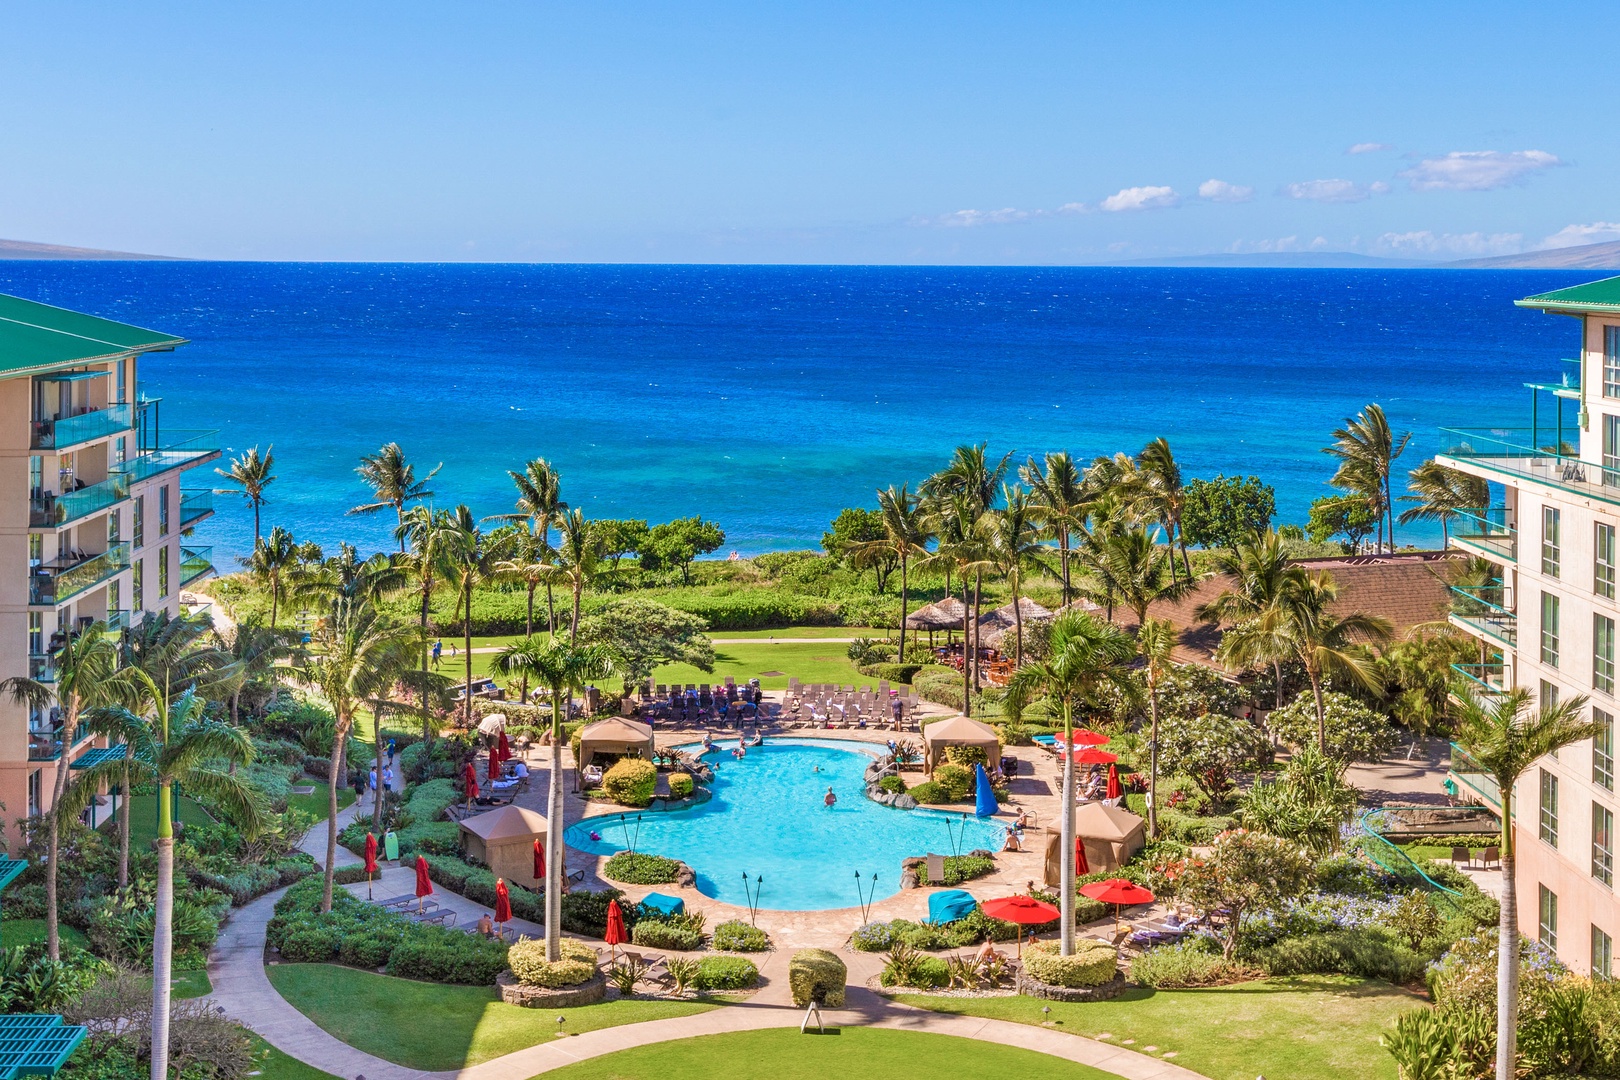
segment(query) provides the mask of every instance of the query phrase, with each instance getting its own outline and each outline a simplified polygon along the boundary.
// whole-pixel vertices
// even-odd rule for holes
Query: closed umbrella
[[[502,761],[510,760],[514,757],[508,737],[503,730],[499,736],[497,747],[497,751]]]
[[[1106,791],[1106,798],[1110,800],[1120,799],[1122,791],[1116,764],[1110,763],[1107,770]]]
[[[490,735],[495,735],[503,733],[507,718],[504,714],[493,713],[484,717],[480,722],[477,729],[481,734]]]
[[[496,897],[494,912],[494,920],[496,924],[501,925],[512,919],[512,914],[509,891],[503,879],[498,879],[495,891]]]
[[[1060,917],[1061,911],[1055,906],[1024,895],[989,900],[982,903],[981,908],[985,915],[1022,926],[1039,925],[1050,922]],[[1021,959],[1022,934],[1019,934],[1018,953]]]
[[[533,877],[539,881],[544,881],[546,874],[546,861],[544,849],[540,840],[536,839],[533,843]]]
[[[628,939],[622,910],[616,900],[610,900],[607,911],[607,917],[604,938],[605,942],[610,945],[610,950],[614,950],[617,944],[623,943]],[[610,956],[616,956],[616,952],[610,951]]]
[[[429,868],[425,856],[418,854],[415,866],[416,877],[415,894],[419,901],[419,913],[423,908],[422,899],[433,893],[433,886],[429,876]]]
[[[993,816],[998,810],[997,802],[988,776],[983,764],[976,764],[976,787],[975,814],[979,817],[986,817]]]
[[[463,776],[467,799],[469,803],[479,797],[479,787],[477,779],[476,769],[472,763],[468,762],[465,766]]]
[[[501,773],[500,769],[499,752],[492,749],[489,755],[487,777],[492,782],[500,778]]]
[[[1082,894],[1103,903],[1114,903],[1116,907],[1116,932],[1119,927],[1119,910],[1121,906],[1154,902],[1155,895],[1152,891],[1127,880],[1115,878],[1083,885],[1079,890]]]
[[[366,838],[364,852],[365,870],[368,875],[368,899],[371,899],[371,888],[372,880],[371,875],[378,870],[377,855],[378,846],[376,836],[368,831]]]
[[[1090,873],[1089,864],[1086,857],[1082,837],[1076,835],[1074,843],[1075,849],[1074,857],[1075,871],[1076,876],[1082,876]]]

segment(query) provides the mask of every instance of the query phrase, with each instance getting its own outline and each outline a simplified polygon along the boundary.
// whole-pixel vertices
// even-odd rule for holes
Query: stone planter
[[[1055,986],[1041,982],[1021,972],[1015,981],[1018,994],[1044,999],[1071,1002],[1103,1001],[1117,997],[1126,987],[1126,979],[1122,973],[1117,973],[1110,982],[1095,987],[1073,988]]]
[[[590,980],[576,986],[557,988],[529,986],[517,982],[510,972],[503,972],[497,978],[497,987],[503,1002],[529,1008],[566,1008],[592,1004],[602,1001],[606,994],[607,984],[604,973],[598,970]]]
[[[908,810],[917,808],[918,804],[913,797],[905,793],[893,793],[885,791],[875,783],[869,783],[865,789],[865,794],[872,801],[899,809]]]

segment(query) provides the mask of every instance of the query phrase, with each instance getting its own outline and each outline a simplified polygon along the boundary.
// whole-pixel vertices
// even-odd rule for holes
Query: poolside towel
[[[654,892],[649,894],[642,899],[641,903],[646,906],[669,916],[684,913],[684,900],[678,897],[674,897]]]
[[[927,921],[932,924],[941,925],[959,920],[975,910],[977,902],[968,892],[961,890],[945,890],[929,895],[929,917]]]

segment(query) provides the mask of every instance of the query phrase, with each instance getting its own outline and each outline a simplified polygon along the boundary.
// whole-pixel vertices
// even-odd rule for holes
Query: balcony
[[[1520,482],[1534,483],[1615,506],[1620,506],[1620,469],[1607,468],[1549,448],[1535,448],[1532,429],[1465,429],[1441,428],[1442,443],[1451,445],[1435,458],[1441,464],[1470,471],[1491,473],[1490,478],[1511,485]]]
[[[208,489],[182,489],[179,510],[179,525],[182,530],[193,527],[196,523],[213,514],[213,492]]]
[[[48,493],[37,495],[30,501],[30,525],[37,527],[60,527],[105,510],[130,497],[129,481],[121,475],[116,474],[106,480],[59,496]]]
[[[1453,797],[1466,801],[1478,801],[1500,812],[1502,807],[1500,788],[1496,781],[1479,766],[1459,744],[1451,743],[1451,762],[1446,784]]]
[[[139,455],[131,458],[119,469],[119,473],[134,484],[173,470],[186,468],[220,457],[218,432],[209,430],[169,430],[161,444],[153,447],[144,447]]]
[[[128,629],[134,624],[130,610],[112,610],[107,612],[104,621],[107,629],[111,634]]]
[[[1497,562],[1516,563],[1517,540],[1516,529],[1510,522],[1508,509],[1504,507],[1459,510],[1450,522],[1449,539],[1452,546]]]
[[[62,737],[64,725],[59,721],[55,725],[37,728],[31,725],[29,731],[29,750],[28,761],[54,761],[60,758],[63,751],[63,742]],[[86,723],[81,722],[74,728],[72,740],[69,745],[70,749],[91,738],[92,734]]]
[[[1506,693],[1508,689],[1504,666],[1499,656],[1493,662],[1481,664],[1462,664],[1454,663],[1450,665],[1451,670],[1462,678],[1461,685],[1474,693],[1487,696],[1499,696]]]
[[[134,409],[127,402],[59,419],[36,419],[33,423],[32,449],[65,450],[100,438],[128,431],[134,428]]]
[[[127,541],[111,545],[107,551],[68,563],[47,564],[36,569],[30,578],[30,605],[59,605],[83,593],[130,567],[130,546]]]
[[[35,681],[48,684],[57,681],[57,670],[54,665],[54,655],[34,651],[30,651],[29,658],[29,677]]]
[[[182,589],[193,582],[215,572],[211,560],[211,547],[190,548],[182,546],[179,584]]]
[[[1447,586],[1453,595],[1450,622],[1465,631],[1510,649],[1517,648],[1517,625],[1516,614],[1504,606],[1505,594],[1501,581],[1494,581],[1481,586]]]

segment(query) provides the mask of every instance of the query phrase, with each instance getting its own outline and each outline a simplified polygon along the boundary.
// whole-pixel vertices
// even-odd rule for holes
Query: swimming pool
[[[715,770],[712,800],[687,810],[592,816],[567,828],[566,843],[577,850],[604,856],[628,848],[679,859],[693,867],[700,892],[730,904],[747,906],[747,890],[760,889],[759,907],[780,910],[819,910],[860,906],[854,875],[861,874],[863,892],[873,893],[872,874],[877,873],[874,898],[881,899],[898,892],[901,858],[931,853],[952,854],[979,848],[998,850],[1005,826],[964,813],[895,809],[871,801],[864,796],[864,772],[879,750],[860,743],[785,739],[750,748],[740,762],[730,755],[736,740],[720,743],[704,758]],[[829,786],[838,798],[834,808],[823,805]]]

